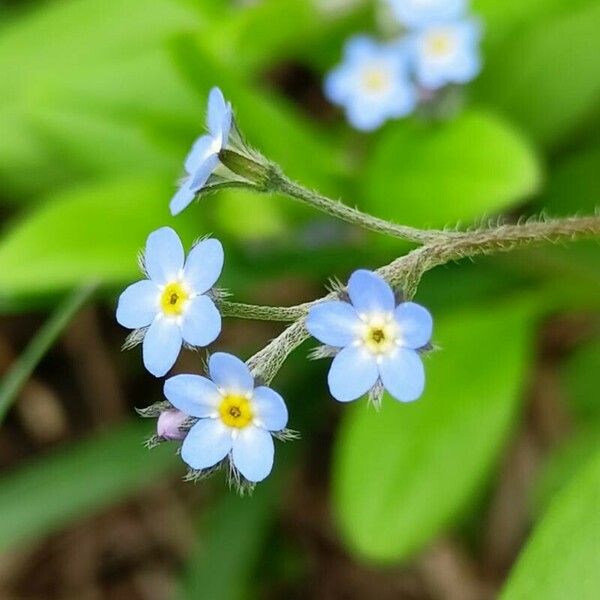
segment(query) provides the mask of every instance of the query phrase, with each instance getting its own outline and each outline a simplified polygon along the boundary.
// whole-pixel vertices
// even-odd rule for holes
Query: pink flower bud
[[[180,430],[180,428],[188,417],[188,415],[178,410],[168,410],[161,412],[157,422],[157,435],[166,440],[181,440],[186,436],[186,432]]]

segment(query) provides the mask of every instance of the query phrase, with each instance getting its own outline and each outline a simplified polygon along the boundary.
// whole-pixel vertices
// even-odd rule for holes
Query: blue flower
[[[429,312],[420,305],[410,302],[396,304],[395,296],[389,285],[378,274],[365,270],[358,270],[351,275],[348,285],[349,302],[341,301],[328,301],[315,305],[309,312],[306,323],[307,329],[313,336],[326,345],[341,349],[334,358],[328,377],[330,392],[339,402],[349,402],[357,399],[380,384],[396,399],[405,402],[416,400],[423,392],[425,380],[423,365],[418,351],[429,343],[432,332],[432,318]]]
[[[267,477],[272,469],[274,457],[274,447],[272,432],[280,432],[286,427],[288,416],[287,408],[281,396],[269,387],[261,386],[257,387],[247,365],[235,356],[225,353],[214,353],[209,360],[208,367],[210,378],[194,375],[178,375],[167,380],[164,387],[164,394],[174,407],[198,419],[185,438],[181,450],[182,459],[194,470],[209,469],[228,457],[235,469],[249,482],[258,482]]]
[[[467,5],[467,0],[389,0],[393,12],[400,23],[409,28],[419,28],[428,26],[434,23],[455,19],[461,17],[465,13]]]
[[[203,188],[210,176],[219,164],[219,152],[226,147],[232,125],[232,107],[225,99],[220,89],[215,87],[209,93],[207,124],[209,133],[198,138],[194,144],[185,161],[185,169],[188,175],[182,183],[180,188],[170,202],[171,214],[176,215],[186,208],[192,201],[197,193]]]
[[[217,239],[205,239],[192,248],[186,261],[182,244],[174,229],[163,227],[149,235],[143,258],[143,266],[148,278],[131,285],[120,295],[116,315],[117,321],[125,327],[136,330],[135,338],[143,337],[143,363],[154,376],[162,376],[173,366],[184,342],[190,346],[203,347],[214,341],[221,331],[221,317],[212,299],[206,294],[216,282],[222,270],[224,259],[223,247]]]
[[[471,20],[465,20],[434,25],[413,35],[410,42],[413,56],[415,77],[418,83],[427,89],[434,90],[451,83],[463,84],[475,78],[481,70],[481,61],[479,53],[480,29],[478,22]]]
[[[382,44],[366,36],[357,36],[350,39],[345,46],[343,63],[327,75],[324,88],[326,96],[335,104],[345,107],[347,119],[356,129],[370,131],[380,127],[387,119],[403,117],[412,112],[416,104],[416,95],[414,87],[409,78],[408,61],[405,46],[398,43],[390,45]]]

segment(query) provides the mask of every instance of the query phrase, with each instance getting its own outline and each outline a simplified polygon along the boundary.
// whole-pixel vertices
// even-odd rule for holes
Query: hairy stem
[[[269,191],[282,193],[313,207],[332,216],[369,230],[416,243],[425,243],[454,237],[457,233],[435,230],[424,230],[396,224],[364,213],[341,202],[331,199],[316,192],[309,190],[287,178],[278,168],[274,168],[269,180]]]
[[[376,271],[393,286],[402,288],[407,298],[412,298],[423,274],[434,267],[459,259],[509,251],[544,242],[557,243],[583,237],[596,237],[600,235],[600,216],[586,217],[508,225],[462,233],[447,239],[437,239],[395,260]],[[337,293],[333,292],[317,300],[293,307],[260,307],[227,303],[230,314],[244,318],[266,318],[270,320],[288,321],[295,314],[294,322],[264,348],[249,359],[248,363],[255,375],[260,376],[266,383],[270,383],[289,354],[309,337],[304,324],[306,313],[311,306],[336,297]],[[271,318],[274,314],[281,318]]]
[[[252,320],[261,320],[281,322],[292,322],[304,316],[310,307],[312,303],[308,303],[290,307],[273,307],[238,303],[221,300],[218,304],[220,311],[223,316]]]

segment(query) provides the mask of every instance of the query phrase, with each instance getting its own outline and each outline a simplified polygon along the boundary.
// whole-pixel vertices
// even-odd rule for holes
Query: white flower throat
[[[397,347],[401,344],[401,339],[400,330],[394,318],[393,314],[375,314],[371,315],[361,315],[362,322],[358,343],[364,347],[368,352],[380,358],[394,352]]]

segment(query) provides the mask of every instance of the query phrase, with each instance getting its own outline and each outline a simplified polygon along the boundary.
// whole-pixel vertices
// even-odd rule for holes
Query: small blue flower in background
[[[209,360],[208,367],[210,378],[189,374],[175,376],[165,381],[164,394],[172,405],[184,413],[199,419],[193,426],[185,438],[181,450],[182,459],[194,470],[209,469],[228,457],[235,469],[249,482],[258,482],[267,477],[272,469],[274,458],[274,446],[272,432],[280,432],[287,426],[288,412],[282,397],[269,387],[261,386],[257,387],[247,365],[235,356],[225,353],[214,353]]]
[[[209,133],[198,138],[187,157],[185,163],[185,169],[188,175],[170,203],[171,214],[176,215],[186,208],[192,201],[197,193],[201,190],[219,163],[219,153],[227,144],[232,124],[233,114],[231,104],[226,101],[220,89],[215,87],[209,93],[207,124]]]
[[[463,16],[467,7],[467,0],[389,0],[394,15],[401,24],[408,28],[418,28],[425,27],[437,22],[452,20]]]
[[[410,82],[407,58],[407,53],[403,44],[381,44],[371,38],[364,36],[357,36],[350,39],[345,46],[343,63],[327,75],[324,88],[326,95],[330,101],[345,108],[348,121],[359,130],[370,131],[380,127],[386,120],[405,116],[413,111],[417,100],[414,85]]]
[[[329,301],[318,304],[311,309],[307,317],[306,326],[311,335],[328,346],[341,349],[332,362],[328,377],[329,388],[334,398],[341,402],[355,401],[380,383],[396,399],[405,402],[416,400],[423,392],[425,380],[424,369],[418,350],[428,345],[432,332],[432,317],[426,309],[416,303],[404,302],[397,305],[394,293],[386,281],[372,271],[358,270],[353,273],[348,284],[349,301]]]
[[[481,61],[479,53],[480,29],[478,22],[471,20],[467,20],[433,25],[428,28],[415,33],[410,40],[410,44],[413,55],[415,78],[420,85],[429,90],[435,90],[450,83],[463,84],[469,82],[477,76],[481,69]]]
[[[143,335],[143,362],[149,372],[158,377],[164,375],[174,364],[184,342],[190,346],[205,347],[217,338],[221,330],[221,316],[213,301],[206,293],[214,286],[222,271],[224,256],[222,244],[217,239],[205,239],[192,248],[186,260],[182,243],[174,230],[165,226],[150,234],[147,240],[143,261],[144,269],[148,278],[131,285],[120,295],[116,315],[117,321],[125,327],[140,331]]]

